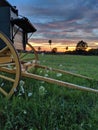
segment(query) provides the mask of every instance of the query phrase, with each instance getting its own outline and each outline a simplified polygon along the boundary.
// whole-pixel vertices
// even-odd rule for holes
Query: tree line
[[[88,44],[82,40],[78,42],[76,46],[76,49],[73,51],[68,51],[64,52],[67,54],[72,54],[85,55],[98,55],[98,48],[94,49],[91,49],[87,50],[88,46]]]
[[[52,44],[52,40],[49,40],[48,42],[49,44],[51,52],[50,50],[50,52],[44,51],[46,53],[51,53],[55,54],[60,53],[67,54],[71,54],[84,55],[98,55],[98,48],[96,49],[91,49],[87,50],[88,46],[87,42],[83,41],[84,40],[79,41],[76,45],[75,50],[71,51],[69,51],[69,47],[67,46],[65,49],[67,50],[64,52],[57,52],[57,48],[56,47],[52,48],[51,46]],[[38,47],[38,52],[41,52],[41,47]]]

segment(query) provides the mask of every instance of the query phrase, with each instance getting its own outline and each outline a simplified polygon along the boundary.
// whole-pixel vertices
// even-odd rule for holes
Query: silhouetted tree
[[[66,50],[68,50],[68,46],[67,45]]]
[[[98,55],[98,48],[96,49],[90,49],[88,52],[89,55]]]
[[[53,48],[51,51],[52,53],[56,53],[57,52],[57,48]]]
[[[82,40],[78,42],[76,46],[76,51],[85,51],[87,48],[88,47],[87,43]]]
[[[38,51],[40,52],[41,51],[41,47],[38,47]]]
[[[51,48],[52,40],[49,40],[48,42],[50,46],[50,50]]]

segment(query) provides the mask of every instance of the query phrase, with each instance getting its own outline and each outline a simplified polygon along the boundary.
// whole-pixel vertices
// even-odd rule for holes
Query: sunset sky
[[[88,43],[89,48],[90,47],[92,46],[94,47],[98,47],[98,0],[8,0],[9,3],[14,6],[15,5],[19,11],[19,14],[27,17],[31,22],[37,30],[33,35],[30,41],[33,45],[35,48],[41,47],[42,50],[44,50],[54,48],[52,47],[57,47],[59,51],[65,51],[67,46],[71,49],[76,46],[77,42],[81,40],[83,40]],[[51,38],[52,42],[51,48],[50,48],[49,45],[48,40],[50,40]]]

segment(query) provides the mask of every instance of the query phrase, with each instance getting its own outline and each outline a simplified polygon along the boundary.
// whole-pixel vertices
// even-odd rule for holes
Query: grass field
[[[68,88],[44,82],[45,81],[40,81],[32,79],[24,78],[22,78],[19,86],[17,87],[19,88],[17,93],[9,100],[5,99],[4,97],[0,96],[0,130],[98,130],[98,94],[96,93],[87,92]],[[46,77],[49,77],[68,82],[97,89],[98,87],[98,57],[96,56],[84,56],[62,55],[49,55],[41,54],[39,55],[40,63],[41,65],[45,65],[51,67],[69,71],[73,73],[81,74],[90,77],[94,79],[95,80],[87,80],[73,76],[69,75],[63,75],[60,73],[55,73],[46,69],[44,70],[40,69],[36,72],[37,74],[42,75]]]

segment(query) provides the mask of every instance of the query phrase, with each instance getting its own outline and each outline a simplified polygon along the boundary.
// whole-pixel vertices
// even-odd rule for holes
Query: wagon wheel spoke
[[[15,63],[7,63],[3,64],[0,64],[0,67],[8,67],[15,66]]]
[[[0,92],[4,95],[8,97],[8,98],[12,96],[15,91],[17,87],[19,82],[21,69],[19,60],[17,52],[13,45],[13,44],[4,34],[0,32],[0,42],[1,40],[3,45],[4,44],[3,50],[2,48],[0,51]],[[10,72],[14,71],[13,72],[13,73]]]
[[[28,43],[26,47],[26,49],[25,52],[23,54],[19,56],[19,58],[23,66],[25,66],[26,65],[25,69],[27,71],[31,70],[32,69],[33,70],[33,73],[37,68],[33,65],[38,64],[38,55],[35,49],[34,49],[34,47],[30,44]],[[31,65],[29,64],[29,66],[27,66],[28,63],[31,63]],[[27,64],[26,64],[27,63]],[[25,65],[24,64],[25,64]]]
[[[36,51],[32,45],[28,43],[26,47],[26,52],[21,55],[20,54],[20,59],[24,61],[28,61],[26,60],[30,61],[28,60],[34,60],[35,59],[37,63],[38,59],[38,55]],[[30,55],[32,56],[30,56],[29,58],[29,54]],[[28,51],[28,49],[29,49],[29,50]],[[32,55],[31,54],[34,54]]]
[[[20,51],[19,56],[19,57],[21,60],[28,54],[26,53],[21,53]]]
[[[5,90],[0,87],[0,92],[4,94],[6,96],[8,96],[8,94]]]
[[[34,59],[36,60],[36,63],[39,59],[38,60],[38,55],[36,51],[32,45],[28,43],[27,45],[31,48],[31,52],[30,50],[31,54],[33,52],[35,56],[34,55]]]
[[[36,64],[37,62],[35,58],[26,58],[20,61],[28,62],[26,61],[31,61],[31,62],[35,61]]]
[[[12,78],[10,78],[7,76],[0,75],[0,78],[13,82],[14,82],[16,81]]]
[[[1,50],[0,51],[1,54],[5,52],[9,49],[8,46],[6,46]]]
[[[22,62],[22,60],[25,61],[30,61],[31,59],[31,61],[35,59],[37,62],[36,57],[32,56],[34,57],[29,58],[28,55],[33,53],[31,52],[33,51],[29,52],[30,53],[26,52],[26,54],[23,54],[20,58]],[[28,57],[28,58],[27,59],[27,57]]]

